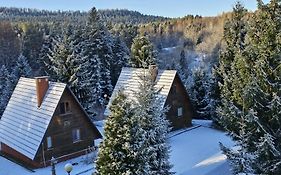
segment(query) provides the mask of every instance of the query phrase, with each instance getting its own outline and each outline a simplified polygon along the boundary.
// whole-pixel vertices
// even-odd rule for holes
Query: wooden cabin
[[[18,83],[0,120],[0,147],[1,153],[25,165],[36,168],[45,166],[50,164],[50,160],[54,157],[58,162],[84,154],[89,146],[94,146],[94,140],[102,137],[99,131],[91,121],[89,117],[78,101],[75,96],[66,84],[48,81],[48,77],[39,77],[34,79],[24,78],[20,78]]]
[[[166,115],[167,118],[170,122],[173,130],[189,127],[191,126],[191,121],[194,114],[192,106],[189,97],[181,80],[176,70],[160,70],[155,66],[150,66],[149,69],[135,68],[123,68],[117,82],[112,95],[109,101],[109,103],[105,111],[104,115],[107,116],[110,114],[109,108],[113,99],[114,99],[116,95],[121,89],[127,94],[129,99],[134,100],[134,94],[139,87],[139,82],[141,82],[140,77],[144,74],[150,74],[150,78],[151,76],[154,82],[155,80],[155,85],[156,89],[160,90],[159,94],[163,108],[167,106],[170,108]]]

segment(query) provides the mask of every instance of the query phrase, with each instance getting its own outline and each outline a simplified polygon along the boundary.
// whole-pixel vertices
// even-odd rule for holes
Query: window
[[[80,129],[75,129],[73,130],[72,131],[72,136],[73,142],[76,142],[80,140],[81,139],[80,136]]]
[[[52,140],[51,136],[48,136],[47,139],[47,149],[53,148],[52,147]]]
[[[183,115],[183,108],[181,107],[179,107],[177,111],[177,116],[180,117]]]
[[[71,123],[70,121],[64,121],[64,127],[69,127]]]
[[[64,114],[70,112],[70,107],[69,102],[63,102],[61,103],[60,104],[60,114]]]

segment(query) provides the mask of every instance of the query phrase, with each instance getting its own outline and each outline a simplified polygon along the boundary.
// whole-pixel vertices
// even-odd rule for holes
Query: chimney
[[[48,89],[49,85],[48,77],[47,76],[44,76],[40,77],[35,77],[36,88],[37,102],[38,107],[40,107],[43,101],[45,95]]]
[[[156,79],[158,74],[158,69],[157,65],[149,65],[149,71],[151,78],[152,82],[155,82]]]

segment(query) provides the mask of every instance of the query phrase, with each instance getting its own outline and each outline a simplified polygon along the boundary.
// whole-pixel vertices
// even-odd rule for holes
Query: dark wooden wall
[[[172,130],[174,130],[191,126],[191,122],[194,115],[193,109],[188,95],[178,75],[176,75],[167,99],[166,102],[165,106],[169,106],[171,108],[170,109],[167,113],[167,118],[170,122],[172,127]],[[178,110],[179,106],[183,108],[183,115],[179,117],[177,116],[178,114]]]
[[[1,154],[8,157],[9,159],[13,161],[18,162],[18,164],[23,165],[26,167],[31,168],[36,168],[41,167],[40,163],[38,163],[32,160],[24,155],[20,153],[14,149],[3,143],[0,143],[1,145]]]
[[[45,160],[48,161],[53,157],[57,158],[61,156],[74,153],[82,150],[94,145],[94,139],[100,138],[100,133],[92,127],[89,121],[86,117],[87,117],[78,104],[75,100],[70,91],[66,88],[59,102],[68,102],[70,106],[70,112],[65,114],[60,114],[60,106],[58,105],[56,109],[53,117],[46,132],[40,147],[38,150],[35,161],[43,163],[43,153],[44,151]],[[77,142],[73,143],[72,134],[73,129],[80,129],[80,134],[81,140]],[[48,136],[52,136],[52,142],[53,148],[49,149],[47,147],[47,142],[46,140]],[[69,125],[65,125],[65,122],[68,122]],[[72,154],[75,155],[82,155],[80,154]],[[73,157],[72,155],[68,157]]]

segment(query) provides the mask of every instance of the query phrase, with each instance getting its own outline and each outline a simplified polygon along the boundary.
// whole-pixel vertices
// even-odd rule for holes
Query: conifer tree
[[[83,41],[81,44],[81,59],[80,63],[81,67],[81,71],[80,75],[83,76],[83,83],[86,88],[91,90],[87,92],[89,97],[89,102],[88,111],[92,113],[100,109],[102,111],[107,101],[102,97],[106,94],[110,94],[112,90],[111,77],[110,71],[111,67],[111,63],[113,62],[112,55],[112,39],[108,32],[105,28],[101,23],[99,19],[99,14],[94,7],[90,12],[88,22],[85,29],[83,31],[83,36],[82,34]]]
[[[245,39],[247,31],[247,25],[248,25],[245,21],[245,15],[246,11],[239,1],[233,9],[232,18],[225,24],[224,33],[224,40],[226,44],[226,48],[220,55],[219,61],[219,65],[217,71],[220,87],[220,91],[222,102],[218,109],[218,113],[217,118],[212,118],[227,130],[230,130],[238,133],[239,126],[235,124],[239,123],[239,118],[234,116],[230,118],[228,112],[230,112],[229,109],[241,109],[241,105],[237,107],[238,100],[240,103],[243,95],[242,90],[246,84],[239,77],[238,73],[245,73],[247,66],[243,67],[246,69],[242,69],[241,64],[242,66],[244,60],[243,56],[245,48]],[[229,105],[234,105],[233,107]],[[236,129],[237,130],[231,130]]]
[[[228,108],[221,108],[221,112],[232,121],[236,123],[235,127],[228,125],[233,127],[226,127],[229,132],[236,140],[240,148],[237,155],[227,154],[230,160],[234,160],[241,164],[251,158],[247,168],[240,169],[235,173],[243,173],[266,174],[273,175],[281,173],[281,163],[280,158],[281,148],[279,131],[281,126],[280,121],[280,109],[281,83],[280,79],[281,71],[280,67],[281,63],[280,57],[281,53],[280,49],[281,43],[280,37],[281,29],[281,2],[277,0],[271,0],[268,4],[264,4],[260,0],[258,9],[253,16],[250,22],[249,29],[246,36],[245,48],[243,54],[237,54],[241,64],[234,64],[239,73],[233,78],[234,85],[244,84],[241,91],[241,86],[233,86],[232,91],[224,91],[232,95],[231,98],[224,98],[224,104]],[[245,120],[245,125],[243,128],[244,132],[241,132],[241,121]],[[245,149],[247,154],[252,156],[243,156]],[[237,126],[239,130],[237,132]],[[240,60],[245,60],[244,62]]]
[[[190,82],[188,82],[189,77],[191,76],[191,72],[188,66],[186,55],[184,50],[182,50],[180,54],[180,57],[179,62],[176,68],[180,77],[184,84],[190,84]]]
[[[111,81],[113,86],[115,86],[116,83],[119,76],[121,72],[122,67],[124,67],[128,65],[129,57],[129,50],[126,45],[120,38],[121,37],[116,37],[113,42],[112,53],[113,51],[113,57],[114,61],[111,64]]]
[[[71,37],[72,37],[73,30],[69,25],[65,32],[63,32],[63,36],[60,36],[56,38],[53,38],[52,43],[52,49],[48,55],[48,64],[46,65],[48,68],[48,72],[55,81],[66,83],[71,86],[76,77],[76,72],[78,71],[77,54],[75,54],[74,49],[72,43],[73,42]]]
[[[14,66],[13,73],[14,75],[18,80],[21,76],[26,77],[31,77],[32,75],[32,70],[29,64],[27,59],[24,55],[20,54],[17,60],[15,67]],[[17,81],[16,79],[16,81],[15,84]]]
[[[0,70],[0,100],[1,98],[0,103],[0,116],[2,116],[2,114],[4,111],[6,104],[7,100],[6,99],[6,94],[4,94],[4,92],[6,89],[7,84],[9,80],[8,81],[9,73],[5,66],[3,65]]]
[[[139,86],[139,90],[136,94],[136,109],[135,116],[137,116],[139,121],[138,121],[141,125],[141,129],[145,131],[145,137],[143,141],[144,146],[144,152],[147,157],[147,162],[149,166],[149,174],[159,174],[166,175],[173,174],[170,170],[172,166],[169,162],[169,147],[166,142],[167,136],[169,129],[169,124],[165,116],[167,109],[163,108],[162,104],[163,100],[158,96],[159,90],[155,89],[155,82],[153,82],[150,74],[144,70],[144,75],[140,76],[141,81]]]
[[[195,70],[194,75],[194,83],[190,90],[191,97],[192,103],[197,115],[196,114],[196,118],[205,119],[209,119],[211,118],[210,114],[211,112],[210,105],[211,107],[210,100],[210,95],[209,93],[210,89],[209,84],[207,81],[208,78],[204,70],[201,69],[203,68],[198,68],[200,69]]]
[[[146,68],[150,65],[156,63],[156,53],[151,42],[150,42],[148,37],[146,36],[136,36],[138,37],[134,38],[131,48],[131,58],[129,62],[130,63],[132,67],[136,67],[139,68],[143,66]]]
[[[97,174],[101,175],[106,174],[131,174],[148,175],[152,174],[163,175],[167,175],[174,174],[170,171],[171,165],[169,162],[169,147],[166,142],[167,136],[169,129],[168,122],[165,116],[166,109],[163,110],[162,101],[159,97],[150,76],[144,72],[144,76],[140,76],[141,81],[140,82],[139,89],[135,94],[136,100],[131,104],[123,93],[119,93],[110,107],[111,113],[105,125],[105,138],[100,147],[100,152],[97,161]]]
[[[2,80],[4,83],[3,89],[1,95],[0,110],[0,114],[2,115],[8,103],[11,96],[18,81],[18,77],[14,75],[13,71],[11,72],[10,72],[6,70],[2,67],[4,71],[2,75],[6,77],[3,79]]]
[[[0,104],[0,114],[1,116],[5,109],[5,108],[8,103],[14,89],[20,77],[31,77],[32,75],[32,70],[26,58],[21,54],[20,54],[16,62],[16,63],[11,72],[8,71],[4,65],[1,67],[0,72],[0,99],[1,97]]]
[[[119,92],[116,97],[113,101],[110,107],[111,112],[105,124],[105,137],[103,141],[100,145],[98,157],[96,163],[96,174],[99,175],[129,174],[146,174],[146,158],[143,154],[142,145],[143,145],[140,139],[144,139],[143,131],[138,129],[139,124],[134,119],[134,109],[123,92]],[[138,134],[134,132],[138,130]]]

